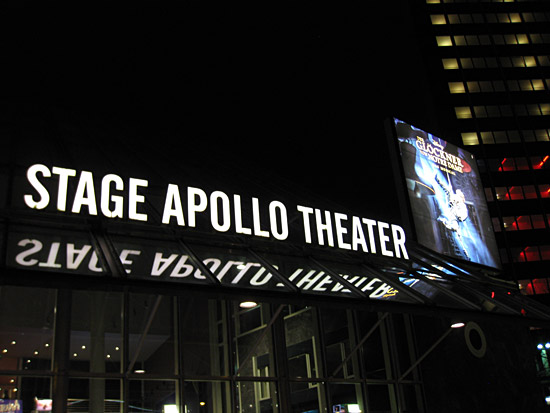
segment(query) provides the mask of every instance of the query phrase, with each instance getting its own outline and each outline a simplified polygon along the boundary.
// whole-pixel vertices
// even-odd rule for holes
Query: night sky
[[[224,6],[185,1],[179,8],[162,5],[146,8],[64,6],[37,8],[13,3],[4,15],[6,36],[2,47],[7,74],[2,102],[13,111],[58,109],[88,117],[91,123],[99,119],[123,126],[142,139],[137,145],[146,154],[151,146],[169,148],[175,159],[208,159],[226,175],[230,164],[247,165],[267,179],[286,181],[366,215],[372,211],[387,214],[396,208],[384,133],[384,119],[394,115],[419,126],[431,124],[431,104],[425,92],[427,75],[416,55],[416,33],[407,9],[392,1],[375,13],[367,4],[323,4],[300,2],[289,6],[257,5]]]

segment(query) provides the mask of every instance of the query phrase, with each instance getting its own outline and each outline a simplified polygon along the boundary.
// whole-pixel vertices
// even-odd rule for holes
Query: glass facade
[[[281,300],[271,303],[258,303],[250,308],[242,308],[238,300],[217,300],[185,294],[171,295],[116,291],[65,290],[30,287],[2,286],[0,306],[3,350],[0,372],[2,392],[5,398],[20,400],[24,412],[39,410],[39,403],[67,404],[66,411],[115,412],[290,412],[331,411],[338,406],[349,411],[423,411],[422,382],[416,370],[401,381],[396,380],[415,360],[412,318],[408,315],[315,306],[288,304]]]

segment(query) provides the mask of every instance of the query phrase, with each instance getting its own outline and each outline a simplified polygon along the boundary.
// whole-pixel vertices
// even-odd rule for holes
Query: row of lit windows
[[[547,156],[533,156],[528,158],[524,157],[509,157],[498,159],[492,159],[478,160],[478,165],[481,172],[485,172],[486,167],[490,172],[501,172],[518,171],[529,170],[531,168],[535,170],[546,169],[550,169],[550,156],[546,155]]]
[[[496,232],[507,231],[518,231],[538,229],[546,229],[545,219],[542,214],[535,214],[533,215],[511,216],[507,216],[502,218],[503,222],[503,228],[501,227],[499,219],[495,217],[492,218],[494,231]]]
[[[546,278],[541,278],[537,279],[521,280],[518,281],[520,292],[525,295],[544,294],[549,294],[550,290],[548,282],[550,281]]]
[[[540,246],[530,246],[523,248],[519,247],[515,248],[511,248],[512,262],[530,262],[543,261],[550,260],[550,245],[542,245]],[[503,250],[501,253],[501,260],[503,263],[507,263],[507,256]]]
[[[535,185],[520,185],[505,187],[507,186],[499,187],[495,187],[495,192],[496,200],[501,201],[532,199],[536,199],[540,195],[541,198],[550,198],[550,184],[540,184],[542,185],[537,185],[539,193],[535,190]],[[485,188],[485,192],[487,201],[491,202],[495,200],[491,188]]]
[[[517,80],[502,81],[478,81],[456,82],[448,82],[448,86],[451,94],[470,93],[481,93],[504,92],[509,91],[513,92],[518,91],[540,91],[550,89],[550,79],[523,79]]]
[[[539,116],[550,115],[550,104],[546,103],[540,104],[537,103],[533,104],[520,104],[512,106],[510,105],[501,105],[475,106],[471,107],[467,106],[461,107],[455,107],[455,111],[457,119],[470,119],[475,115],[476,118],[506,117],[510,117],[515,115],[520,116]]]
[[[512,45],[531,44],[550,43],[550,34],[495,34],[491,35],[467,35],[445,36],[436,36],[437,45],[440,47],[461,46],[496,45]]]
[[[545,55],[546,56],[513,56],[487,57],[463,58],[458,59],[454,58],[446,58],[442,59],[443,68],[446,70],[455,70],[460,68],[465,69],[474,69],[497,68],[501,67],[508,68],[518,68],[542,66],[550,66],[550,57]]]
[[[479,136],[481,136],[481,141],[485,144],[496,144],[517,143],[521,142],[521,136],[525,142],[539,142],[550,141],[550,129],[540,129],[538,130],[522,130],[521,135],[519,130],[499,131],[486,131],[478,133],[476,132],[464,132],[461,134],[463,143],[465,145],[478,145],[480,142]]]
[[[432,25],[459,24],[474,24],[497,23],[520,23],[525,22],[529,23],[534,22],[547,22],[550,20],[549,16],[541,12],[535,13],[493,13],[483,14],[479,13],[471,14],[450,14],[446,15],[442,14],[432,15],[430,16]]]

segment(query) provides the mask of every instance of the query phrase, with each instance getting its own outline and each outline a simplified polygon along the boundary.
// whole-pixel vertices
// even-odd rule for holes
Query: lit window
[[[532,229],[532,225],[531,220],[529,215],[523,215],[525,216],[520,216],[516,218],[517,225],[517,229],[520,230],[528,230]]]
[[[533,295],[533,286],[531,280],[518,280],[518,286],[520,290],[520,292],[524,295]]]
[[[538,185],[539,193],[540,191],[540,196],[543,198],[550,198],[550,184],[541,184],[543,185]]]
[[[534,156],[530,158],[533,169],[547,169],[550,165],[550,157],[547,155],[543,157],[538,156]]]
[[[463,82],[450,82],[448,83],[449,89],[451,94],[464,93],[465,93],[465,88]]]
[[[544,129],[540,129],[542,130],[535,130],[534,133],[535,131],[536,140],[539,141],[549,141],[549,139],[548,130]]]
[[[533,116],[537,116],[541,114],[540,106],[537,104],[530,104],[528,105],[527,106],[527,111],[529,115]]]
[[[524,251],[520,248],[512,248],[511,251],[513,262],[525,262],[526,260]]]
[[[501,162],[498,171],[503,172],[512,171],[516,170],[514,158],[504,158]]]
[[[437,44],[440,47],[445,47],[452,46],[452,41],[450,36],[436,36]]]
[[[508,140],[507,135],[505,131],[496,131],[495,133],[494,131],[495,141],[497,144],[504,143],[508,143]]]
[[[467,44],[465,36],[454,36],[454,41],[457,46],[466,46]]]
[[[488,131],[489,132],[481,132],[481,134],[482,140],[484,144],[494,144],[494,137],[492,132]]]
[[[515,217],[511,216],[507,217],[503,217],[503,222],[504,230],[507,231],[515,231],[517,230],[517,226],[516,222]]]
[[[510,17],[510,22],[513,23],[519,23],[521,22],[521,18],[519,13],[511,13],[509,17]]]
[[[526,68],[527,67],[534,67],[537,65],[534,56],[525,56],[524,58]]]
[[[543,216],[540,214],[535,214],[531,216],[533,229],[544,229],[545,227],[545,222]]]
[[[452,70],[457,69],[459,68],[457,59],[451,58],[445,58],[447,59],[442,59],[444,69],[447,70]]]
[[[458,24],[460,23],[459,16],[456,14],[450,14],[449,16],[448,14],[449,23],[452,24]]]
[[[506,187],[495,187],[495,189],[496,197],[498,201],[502,201],[509,200],[509,195]]]
[[[471,81],[467,82],[467,85],[469,93],[475,93],[479,92],[479,83],[476,81]]]
[[[520,171],[521,170],[528,170],[529,168],[527,160],[525,157],[517,157],[516,159],[515,157],[516,169],[516,170]]]
[[[510,23],[510,16],[506,13],[499,13],[498,16],[498,22],[501,23]]]
[[[544,83],[542,79],[534,79],[531,81],[533,88],[533,90],[544,90],[545,88]]]
[[[532,261],[540,261],[540,255],[539,250],[537,246],[532,246],[534,247],[526,247],[523,252],[525,259],[525,261],[531,262]]]
[[[542,260],[550,260],[550,246],[548,245],[542,245],[544,246],[539,246],[541,257]]]
[[[479,144],[479,140],[476,132],[465,132],[461,134],[462,136],[462,140],[464,145],[477,145]]]
[[[472,118],[472,115],[470,107],[455,107],[455,111],[457,119],[467,119]]]
[[[526,199],[533,199],[537,198],[537,196],[534,185],[525,185],[524,187],[523,185],[523,190],[525,198]]]
[[[426,0],[426,3],[429,4],[439,4],[440,2],[440,0]]]
[[[516,41],[512,44],[529,44],[529,40],[527,35],[525,34],[518,34],[516,37]]]
[[[465,69],[470,69],[474,67],[473,62],[471,58],[461,58],[460,60],[462,68]]]
[[[520,186],[513,186],[509,188],[510,199],[513,200],[519,200],[523,199],[523,194],[522,187]]]
[[[540,104],[540,111],[542,115],[550,115],[550,104]]]
[[[534,17],[532,13],[522,13],[523,18],[525,22],[535,22]]]
[[[529,37],[532,43],[543,43],[543,40],[541,35],[539,34],[530,34]],[[529,43],[529,41],[527,35],[518,35],[518,43],[521,44],[525,44]],[[524,42],[525,43],[519,43],[519,38],[520,36],[524,36],[522,38]]]
[[[533,279],[532,282],[532,290],[533,290],[535,294],[546,294],[549,292],[548,285],[548,281],[545,277],[540,279]]]
[[[445,15],[441,14],[437,15],[431,15],[431,23],[434,25],[442,25],[446,24]]]

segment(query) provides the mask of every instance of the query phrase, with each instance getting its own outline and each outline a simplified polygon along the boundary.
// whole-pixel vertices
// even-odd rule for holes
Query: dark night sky
[[[244,159],[268,176],[282,176],[354,209],[384,208],[394,202],[380,201],[380,194],[387,191],[387,182],[381,179],[389,170],[383,124],[383,118],[394,115],[421,126],[429,122],[430,112],[423,89],[426,75],[415,55],[414,32],[409,13],[392,1],[376,13],[366,4],[323,4],[301,2],[279,9],[268,5],[224,6],[194,2],[186,2],[178,8],[159,5],[150,8],[78,7],[73,6],[34,8],[14,4],[4,16],[6,20],[3,53],[7,58],[8,82],[4,99],[10,105],[17,102],[33,107],[57,107],[71,112],[124,124],[148,142],[140,143],[147,152],[147,145],[162,145],[174,149],[185,146],[186,155],[197,159],[206,155],[224,164]]]

